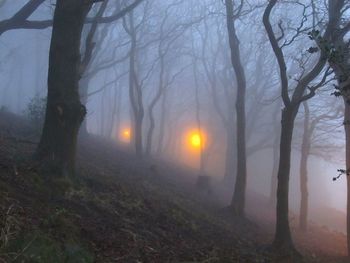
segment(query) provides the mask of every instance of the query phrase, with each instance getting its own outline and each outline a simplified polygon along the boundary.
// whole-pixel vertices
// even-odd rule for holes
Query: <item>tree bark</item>
[[[68,1],[62,0],[58,0],[55,9],[53,26],[49,58],[48,89],[47,103],[45,120],[40,142],[36,153],[41,160],[46,160],[57,165],[59,175],[74,175],[75,159],[77,139],[79,128],[85,116],[86,112],[85,106],[81,104],[78,89],[79,85],[80,49],[81,34],[85,18],[90,9],[92,4],[88,4],[83,0],[74,0]]]
[[[277,198],[277,213],[276,230],[273,244],[274,248],[275,248],[282,252],[289,252],[294,249],[294,245],[292,239],[290,229],[288,216],[289,214],[289,181],[290,176],[291,156],[291,151],[292,139],[296,114],[298,110],[298,105],[291,105],[284,108],[282,112],[281,130],[280,147],[280,155],[278,173]]]
[[[194,71],[195,79],[195,99],[196,119],[196,124],[199,135],[201,139],[200,143],[199,152],[199,174],[202,175],[204,174],[205,167],[204,166],[204,150],[202,136],[202,129],[201,124],[200,107],[199,90],[199,86],[196,73],[197,72],[196,65],[194,67],[195,73]]]
[[[134,137],[135,143],[135,148],[136,154],[140,159],[143,155],[143,148],[142,131],[142,118],[138,116],[136,116],[135,121],[135,139]]]
[[[79,84],[79,88],[81,99],[81,103],[86,107],[88,100],[89,81],[89,77],[84,77],[80,80]],[[82,123],[79,134],[84,137],[88,136],[87,121],[87,120],[85,117]]]
[[[347,174],[350,170],[350,106],[349,102],[345,97],[344,99],[344,104],[345,108],[344,117],[345,140],[346,146],[346,168]],[[347,182],[347,243],[348,257],[350,254],[350,180],[349,176],[346,176]]]
[[[275,206],[277,201],[277,195],[276,197],[277,191],[277,185],[278,181],[277,176],[278,172],[279,160],[279,143],[280,141],[279,136],[278,138],[276,134],[276,138],[274,142],[273,149],[273,166],[270,184],[270,204],[273,206]],[[277,133],[280,134],[280,133],[281,132]]]
[[[300,184],[301,198],[300,202],[299,223],[299,227],[303,232],[307,231],[308,207],[308,189],[307,185],[308,179],[308,173],[307,169],[308,159],[310,152],[311,145],[310,140],[310,128],[309,130],[310,122],[310,117],[309,108],[306,101],[303,104],[305,109],[304,116],[304,127],[302,144],[301,148],[300,171]]]
[[[235,146],[234,139],[235,135],[234,128],[235,130],[234,124],[234,120],[233,116],[229,116],[229,120],[226,127],[226,132],[227,140],[226,144],[225,163],[225,167],[224,182],[230,183],[230,185],[233,185],[235,181],[236,176],[235,175],[236,160],[237,158],[235,150]]]
[[[245,112],[245,104],[246,82],[245,75],[240,56],[239,40],[238,40],[235,28],[235,18],[233,12],[233,0],[225,0],[226,6],[227,26],[229,37],[229,43],[231,51],[231,62],[236,75],[237,83],[236,111],[237,119],[237,177],[236,179],[233,197],[231,203],[231,207],[235,215],[244,217],[245,197],[247,175],[246,162],[246,140],[245,127],[246,123]]]
[[[93,52],[95,48],[95,44],[94,39],[97,29],[98,25],[98,21],[103,15],[108,3],[108,0],[105,0],[101,5],[94,18],[85,40],[85,44],[83,57],[82,57],[79,69],[79,73],[82,77],[79,83],[79,89],[81,97],[82,103],[86,108],[88,98],[88,94],[90,77],[84,75],[91,66],[91,62],[93,58]],[[84,118],[80,130],[80,135],[84,137],[88,136],[87,122],[87,118]]]
[[[122,94],[122,90],[119,86],[118,88],[116,87],[114,91],[114,96],[113,105],[112,116],[110,133],[110,137],[114,139],[115,135],[114,133],[118,133],[117,134],[120,132],[121,114]]]
[[[164,88],[164,83],[165,59],[164,55],[162,55],[160,51],[159,53],[160,57],[160,70],[158,88],[155,96],[152,100],[149,106],[148,111],[149,118],[150,124],[147,135],[146,148],[146,156],[150,156],[152,152],[153,136],[155,127],[154,110],[155,107],[161,98],[163,94]]]
[[[136,68],[137,56],[137,40],[136,29],[135,29],[133,13],[131,12],[129,15],[129,24],[128,26],[125,19],[123,25],[126,31],[129,35],[131,40],[131,44],[129,56],[129,97],[131,105],[133,115],[134,127],[133,137],[132,137],[135,148],[135,153],[138,158],[143,158],[143,140],[142,131],[144,115],[143,96],[142,88],[139,82]]]
[[[274,122],[274,132],[273,149],[272,147],[273,155],[273,165],[270,183],[270,198],[269,202],[271,206],[276,206],[277,199],[276,194],[277,196],[277,186],[278,180],[277,176],[278,174],[279,156],[279,147],[280,141],[281,127],[281,123],[276,120],[281,119],[280,114],[281,110],[280,109],[280,103],[276,103],[276,105],[273,112],[272,118]]]
[[[165,126],[167,110],[166,104],[167,100],[167,92],[166,89],[162,97],[161,108],[160,124],[158,140],[157,153],[158,156],[160,156],[163,150],[164,146],[163,144],[164,144]],[[169,108],[169,105],[168,106]]]

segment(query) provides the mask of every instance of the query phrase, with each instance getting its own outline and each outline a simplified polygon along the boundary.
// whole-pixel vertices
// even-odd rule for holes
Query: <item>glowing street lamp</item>
[[[124,138],[128,138],[129,140],[130,136],[130,130],[124,130],[123,133]]]
[[[206,149],[205,149],[208,145],[208,139],[207,134],[200,129],[196,129],[196,130],[189,131],[187,134],[187,140],[186,144],[189,150],[193,150],[191,152],[191,154],[196,158],[194,159],[198,166],[197,167],[199,171],[197,181],[197,186],[199,189],[207,191],[209,193],[211,192],[210,179],[210,178],[205,172],[205,164],[203,156],[204,156]]]
[[[124,142],[129,143],[131,139],[131,132],[130,128],[123,128],[125,129],[121,130],[120,136],[120,140]]]
[[[184,143],[186,154],[185,153],[186,159],[188,156],[188,162],[193,163],[194,167],[198,168],[200,174],[204,174],[204,168],[205,164],[203,158],[206,153],[206,149],[208,146],[208,138],[207,133],[202,130],[204,129],[190,129],[185,135],[185,139]]]
[[[190,148],[198,150],[203,150],[203,149],[205,146],[206,137],[204,133],[200,131],[194,130],[195,131],[190,131],[187,136],[187,140]]]
[[[200,148],[202,143],[201,136],[199,133],[195,133],[191,135],[190,140],[191,145],[196,148]]]

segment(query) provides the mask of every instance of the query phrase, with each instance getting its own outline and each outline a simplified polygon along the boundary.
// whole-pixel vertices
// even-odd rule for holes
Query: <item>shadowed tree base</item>
[[[245,218],[245,215],[244,210],[241,204],[237,203],[238,202],[234,202],[229,206],[230,210],[230,211],[234,216],[242,218]]]

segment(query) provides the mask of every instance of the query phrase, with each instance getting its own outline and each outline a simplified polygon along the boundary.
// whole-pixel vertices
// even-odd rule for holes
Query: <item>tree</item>
[[[308,202],[308,197],[307,180],[308,182],[307,173],[307,169],[308,157],[310,153],[311,144],[310,139],[310,135],[313,131],[315,127],[314,123],[310,124],[310,112],[309,107],[307,101],[303,101],[304,113],[304,127],[302,143],[301,149],[300,170],[300,183],[301,199],[300,203],[299,222],[299,228],[303,231],[307,231]]]
[[[79,127],[85,116],[86,112],[85,106],[81,104],[79,96],[79,69],[81,64],[80,57],[80,43],[82,30],[85,19],[92,6],[92,3],[87,4],[84,0],[76,0],[70,1],[58,0],[55,9],[49,57],[48,90],[46,112],[45,120],[43,130],[37,152],[39,158],[47,160],[56,164],[60,175],[70,175],[74,174],[75,160],[76,144]]]
[[[184,70],[185,68],[181,69],[177,72],[171,74],[170,59],[173,66],[176,62],[176,55],[182,56],[181,55],[177,46],[179,41],[178,40],[194,22],[191,21],[187,23],[171,20],[176,18],[171,16],[170,9],[174,9],[175,5],[183,4],[181,1],[169,5],[166,7],[165,14],[160,24],[157,51],[157,60],[159,60],[159,69],[158,86],[154,96],[150,102],[147,111],[149,119],[149,127],[147,133],[145,154],[150,156],[152,152],[154,132],[156,124],[154,116],[154,110],[167,89]],[[171,54],[174,57],[169,58]],[[161,138],[164,135],[160,135]],[[176,17],[177,21],[178,17]]]
[[[281,124],[276,121],[275,121],[273,125],[273,131],[274,137],[272,146],[273,156],[273,165],[271,177],[270,182],[270,194],[269,199],[270,205],[275,206],[277,202],[277,196],[276,198],[277,190],[277,176],[278,172],[279,156],[279,143],[280,139],[278,135],[280,134],[280,125]],[[276,108],[274,109],[273,116],[274,121],[280,118],[280,101],[277,101],[279,102],[275,104]]]
[[[224,167],[224,182],[228,184],[234,184],[236,163],[235,141],[236,133],[235,135],[234,88],[233,89],[234,78],[232,72],[232,66],[227,49],[227,28],[225,32],[221,17],[215,17],[211,28],[208,24],[208,19],[204,20],[204,34],[200,34],[201,36],[202,47],[200,59],[209,85],[209,90],[214,108],[225,130],[226,134],[225,169]],[[216,38],[208,37],[214,33],[216,33]],[[213,26],[217,30],[211,31],[210,30]],[[218,68],[223,67],[221,71]]]
[[[83,104],[86,105],[88,89],[88,82],[92,75],[85,74],[88,70],[95,55],[97,54],[92,52],[100,47],[95,45],[94,38],[99,24],[109,24],[121,18],[144,1],[145,0],[136,0],[125,6],[120,5],[120,3],[116,5],[117,7],[113,13],[109,16],[103,17],[103,14],[108,4],[108,0],[92,0],[91,3],[102,2],[100,8],[94,17],[85,19],[84,24],[92,24],[86,38],[85,44],[85,48],[79,71],[80,76],[84,76],[80,84],[81,88],[80,89]],[[28,20],[33,13],[46,1],[43,0],[29,0],[26,4],[21,7],[11,18],[0,21],[0,36],[7,31],[15,29],[44,29],[53,26],[53,20],[42,20],[38,21],[34,20]],[[82,133],[87,135],[86,122],[84,119]],[[108,63],[108,66],[101,67],[97,71],[105,68],[117,63],[119,61],[114,61],[114,63]],[[102,35],[99,42],[101,43],[105,35]],[[107,33],[108,26],[106,26],[104,32]],[[96,75],[96,69],[92,72]]]
[[[135,146],[135,150],[136,154],[140,159],[143,155],[143,148],[142,131],[144,115],[143,95],[142,86],[142,82],[140,82],[137,70],[137,32],[141,24],[135,25],[134,14],[132,13],[128,15],[128,19],[123,19],[123,25],[125,30],[128,34],[130,36],[131,42],[129,54],[129,97],[131,104],[133,113],[134,123],[133,135],[133,139]]]
[[[54,16],[49,58],[48,87],[47,103],[44,126],[37,150],[37,157],[56,166],[58,175],[72,176],[74,174],[77,137],[80,126],[86,114],[86,107],[80,102],[79,87],[79,83],[82,63],[80,59],[81,37],[83,26],[86,20],[87,15],[95,1],[88,2],[81,0],[68,1],[58,0],[56,6]],[[124,9],[116,15],[112,15],[113,19],[121,17],[127,13]]]
[[[313,117],[310,112],[310,107],[308,101],[304,101],[303,104],[304,111],[303,122],[303,131],[301,147],[300,170],[300,187],[301,197],[300,201],[299,222],[299,229],[306,233],[308,226],[308,195],[309,197],[308,188],[308,159],[311,154],[319,155],[318,152],[312,151],[312,147],[321,146],[316,144],[317,140],[316,128],[321,129],[316,126],[326,126],[322,121],[327,121],[334,120],[339,118],[340,108],[334,110],[334,105],[330,106],[327,111],[321,114],[318,112],[322,112],[322,109],[317,109],[318,115]],[[331,151],[331,144],[326,146],[327,151]],[[330,134],[331,132],[324,129],[327,134]],[[327,72],[325,76],[329,75]],[[325,108],[323,103],[323,108]]]
[[[291,160],[291,153],[292,139],[295,119],[301,103],[313,97],[320,85],[309,87],[310,82],[314,80],[322,71],[327,61],[327,53],[325,48],[321,48],[319,58],[309,71],[304,70],[298,80],[296,86],[293,90],[291,95],[289,95],[291,89],[288,78],[287,68],[283,51],[283,47],[290,45],[302,32],[309,29],[305,29],[304,23],[307,18],[303,14],[301,25],[296,31],[289,41],[287,40],[281,45],[278,43],[284,38],[284,31],[282,23],[279,23],[279,27],[282,32],[282,37],[276,37],[270,22],[270,15],[278,0],[270,0],[264,12],[263,19],[263,23],[269,39],[272,48],[279,66],[281,85],[281,95],[284,106],[282,113],[281,120],[280,152],[278,174],[277,199],[277,214],[276,229],[273,244],[274,248],[281,253],[293,256],[298,254],[294,246],[291,235],[289,223],[289,183]],[[339,21],[340,14],[340,10],[335,1],[329,1],[328,3],[332,11],[329,12],[329,20],[323,35],[325,39],[329,38],[333,25]],[[304,11],[308,6],[303,6]]]
[[[106,9],[108,4],[108,0],[105,0],[101,5],[96,13],[96,14],[90,28],[86,37],[84,49],[84,53],[82,57],[81,62],[79,69],[79,73],[81,77],[79,84],[79,89],[82,101],[82,104],[86,107],[89,82],[89,77],[84,75],[91,65],[91,61],[93,60],[93,54],[96,44],[94,40],[95,36],[98,26],[98,21],[103,15]],[[84,118],[82,128],[81,126],[80,133],[84,136],[88,135],[87,127],[86,118]],[[99,43],[102,42],[107,33],[107,27],[106,27],[103,34],[101,39],[99,39]]]
[[[5,32],[13,29],[24,28],[32,28],[39,29],[48,27],[48,26],[45,22],[44,25],[40,25],[40,23],[36,21],[28,21],[28,19],[34,12],[45,0],[30,0],[19,10],[10,18],[5,20],[0,21],[0,36]],[[51,23],[52,25],[52,20]]]
[[[0,21],[0,37],[4,33],[10,30],[17,29],[44,29],[53,26],[53,20],[51,19],[38,21],[36,20],[27,20],[35,11],[41,4],[45,2],[45,0],[29,0],[25,5],[10,18],[5,20]],[[102,17],[97,21],[100,23],[110,23],[119,19],[135,8],[145,0],[136,0],[124,8],[119,12],[107,17]],[[95,18],[89,18],[84,20],[84,23],[93,23]],[[99,2],[103,2],[106,0],[90,0],[91,3]]]
[[[349,61],[350,55],[348,51],[349,47],[349,42],[345,35],[350,31],[350,24],[349,19],[341,16],[346,15],[349,8],[346,0],[339,0],[337,1],[329,1],[328,12],[330,13],[339,13],[339,18],[332,23],[331,32],[331,37],[329,38],[322,37],[321,39],[314,38],[319,48],[327,48],[328,62],[332,68],[337,79],[338,85],[334,94],[335,95],[342,98],[344,103],[344,116],[345,146],[345,169],[341,169],[346,176],[347,174],[347,242],[348,256],[350,256],[350,180],[350,135],[350,69],[350,65]]]
[[[236,9],[236,15],[234,12],[233,0],[225,0],[228,33],[229,37],[229,43],[231,51],[231,62],[236,75],[237,85],[236,110],[237,122],[237,130],[236,134],[237,144],[237,174],[233,197],[231,203],[232,210],[236,216],[244,216],[245,198],[246,182],[247,178],[246,157],[246,147],[245,130],[246,126],[245,105],[246,81],[244,69],[241,61],[239,40],[236,33],[235,22],[241,10],[242,10],[243,2]]]

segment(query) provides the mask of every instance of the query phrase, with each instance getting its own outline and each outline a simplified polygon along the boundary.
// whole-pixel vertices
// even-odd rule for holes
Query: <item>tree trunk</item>
[[[110,133],[109,131],[110,138],[115,138],[116,134],[117,134],[120,132],[121,112],[121,104],[122,94],[122,90],[120,87],[116,87],[114,91],[114,96],[112,114],[112,118],[110,128]]]
[[[136,30],[134,24],[134,19],[132,11],[129,16],[129,28],[124,20],[124,28],[129,35],[131,40],[131,44],[129,58],[129,97],[131,105],[133,115],[134,127],[134,132],[133,141],[135,148],[136,156],[142,159],[143,153],[142,130],[144,114],[143,100],[143,96],[141,84],[139,82],[137,72],[136,70],[137,66],[137,41]]]
[[[45,121],[39,145],[37,151],[38,157],[42,160],[46,160],[57,165],[59,175],[74,175],[75,159],[77,139],[79,128],[85,116],[86,112],[85,106],[81,104],[78,89],[79,86],[80,46],[81,35],[84,21],[92,4],[88,4],[83,0],[74,0],[68,1],[62,0],[58,0],[55,9],[50,50],[49,59],[48,86],[48,92]]]
[[[95,44],[94,37],[96,33],[98,26],[98,21],[103,15],[108,3],[108,0],[105,0],[101,5],[94,18],[90,28],[87,33],[86,38],[84,35],[85,41],[84,52],[79,69],[79,73],[82,77],[79,83],[79,89],[81,97],[82,104],[86,107],[88,99],[89,84],[91,77],[85,74],[91,66],[91,62],[93,58],[96,54],[95,53],[93,57],[93,52],[95,48]],[[80,129],[80,136],[84,137],[88,136],[87,123],[87,118],[84,118],[83,122]],[[106,36],[102,33],[102,39],[99,40],[101,43],[104,38]]]
[[[197,83],[196,85],[195,92],[196,110],[196,121],[197,129],[201,138],[199,150],[199,174],[202,175],[204,174],[205,167],[204,166],[204,150],[202,136],[202,132],[200,114],[200,108],[199,91],[199,87]]]
[[[237,102],[236,106],[237,116],[237,175],[236,179],[234,192],[233,197],[231,203],[232,208],[235,215],[244,217],[245,200],[246,182],[247,178],[246,165],[246,153],[245,130],[245,122],[244,97],[244,93],[238,91],[237,96]]]
[[[227,26],[229,37],[229,42],[231,53],[231,62],[236,75],[237,83],[236,111],[237,119],[237,175],[233,197],[231,203],[232,209],[235,215],[244,217],[245,197],[247,175],[246,166],[246,136],[245,131],[246,127],[245,106],[246,80],[245,75],[240,56],[239,40],[236,33],[235,24],[235,18],[233,12],[233,0],[225,0],[226,6]]]
[[[112,137],[110,137],[113,130],[114,124],[114,115],[115,109],[114,107],[115,103],[113,103],[114,98],[115,99],[113,95],[115,95],[116,94],[112,94],[113,90],[108,90],[108,95],[107,93],[108,99],[107,98],[108,103],[107,108],[107,114],[106,112],[107,118],[106,128],[105,137],[109,139]]]
[[[88,99],[89,80],[87,77],[85,77],[80,80],[79,87],[81,98],[81,103],[86,107]],[[81,136],[85,137],[88,135],[87,122],[87,118],[84,118],[84,119],[81,125],[79,133]]]
[[[308,189],[307,184],[308,180],[307,171],[308,157],[310,153],[310,149],[311,145],[310,140],[310,132],[309,125],[310,127],[309,118],[309,109],[306,101],[303,104],[305,109],[304,118],[304,127],[302,144],[301,148],[300,171],[300,183],[301,199],[300,203],[299,222],[299,227],[303,232],[307,231],[308,208]]]
[[[270,184],[270,205],[275,206],[277,201],[277,195],[276,197],[277,191],[277,185],[278,181],[277,179],[279,160],[279,144],[280,140],[278,136],[276,134],[276,138],[274,142],[273,149],[273,166]]]
[[[135,116],[135,135],[134,135],[136,155],[139,157],[142,157],[143,155],[143,149],[142,132],[142,118],[139,116]]]
[[[99,109],[100,117],[100,130],[99,132],[100,136],[105,137],[105,119],[106,113],[105,115],[106,98],[106,90],[103,90],[103,91],[100,97],[100,111]]]
[[[23,109],[23,101],[22,98],[24,97],[20,95],[23,94],[23,82],[24,84],[23,77],[23,65],[20,64],[18,67],[19,73],[18,71],[17,80],[18,81],[17,88],[17,104],[16,108],[17,114],[20,114]]]
[[[153,136],[155,127],[154,110],[154,109],[161,98],[163,94],[164,88],[164,69],[165,71],[164,64],[164,57],[161,53],[160,56],[160,71],[158,87],[155,97],[152,100],[148,109],[149,118],[150,124],[147,135],[146,148],[146,155],[150,157],[152,150]]]
[[[276,121],[275,123],[274,132],[275,140],[274,138],[273,149],[273,166],[270,184],[270,205],[272,206],[276,206],[277,198],[277,185],[278,181],[277,177],[278,173],[279,157],[280,133],[281,135],[281,123]],[[275,109],[273,116],[273,120],[276,120],[281,118],[279,114],[280,112],[280,108],[279,104],[275,104],[279,107]]]
[[[275,248],[282,252],[287,252],[287,253],[295,251],[293,241],[292,241],[289,223],[289,183],[291,160],[291,152],[292,138],[294,126],[295,117],[298,110],[298,106],[293,105],[284,108],[282,114],[281,128],[280,149],[280,156],[278,172],[277,201],[277,215],[276,230],[273,245]]]
[[[300,184],[301,198],[300,205],[299,222],[299,226],[300,230],[305,231],[307,231],[308,205],[308,195],[307,180],[308,182],[307,175],[307,167],[308,157],[309,153],[307,149],[304,149],[308,147],[309,146],[303,146],[301,157],[300,168]]]
[[[346,168],[347,174],[350,170],[350,106],[349,102],[345,97],[344,99],[344,104],[345,108],[344,117],[345,140],[346,144]],[[350,180],[349,176],[345,176],[347,177],[347,244],[348,256],[350,256]]]
[[[160,124],[158,140],[157,153],[158,156],[160,156],[163,150],[164,137],[165,133],[165,126],[167,110],[166,106],[170,107],[168,106],[170,105],[166,105],[167,99],[167,91],[165,90],[163,95],[162,98],[161,109]]]
[[[155,125],[155,120],[153,114],[153,106],[152,109],[149,109],[150,126],[148,130],[147,137],[146,145],[146,149],[145,151],[147,156],[150,156],[152,151],[153,136]]]
[[[230,118],[226,128],[227,138],[226,146],[225,163],[225,167],[224,182],[230,183],[230,185],[233,185],[236,177],[235,174],[236,161],[237,157],[235,153],[235,146],[234,139],[235,135],[234,128],[234,121],[232,117]]]
[[[200,114],[201,108],[199,94],[199,84],[197,76],[198,69],[197,71],[197,64],[195,60],[194,59],[193,68],[193,72],[195,84],[195,114],[197,130],[198,133],[201,138],[199,150],[199,175],[203,175],[205,170],[204,157],[204,148],[202,136],[201,118]]]

